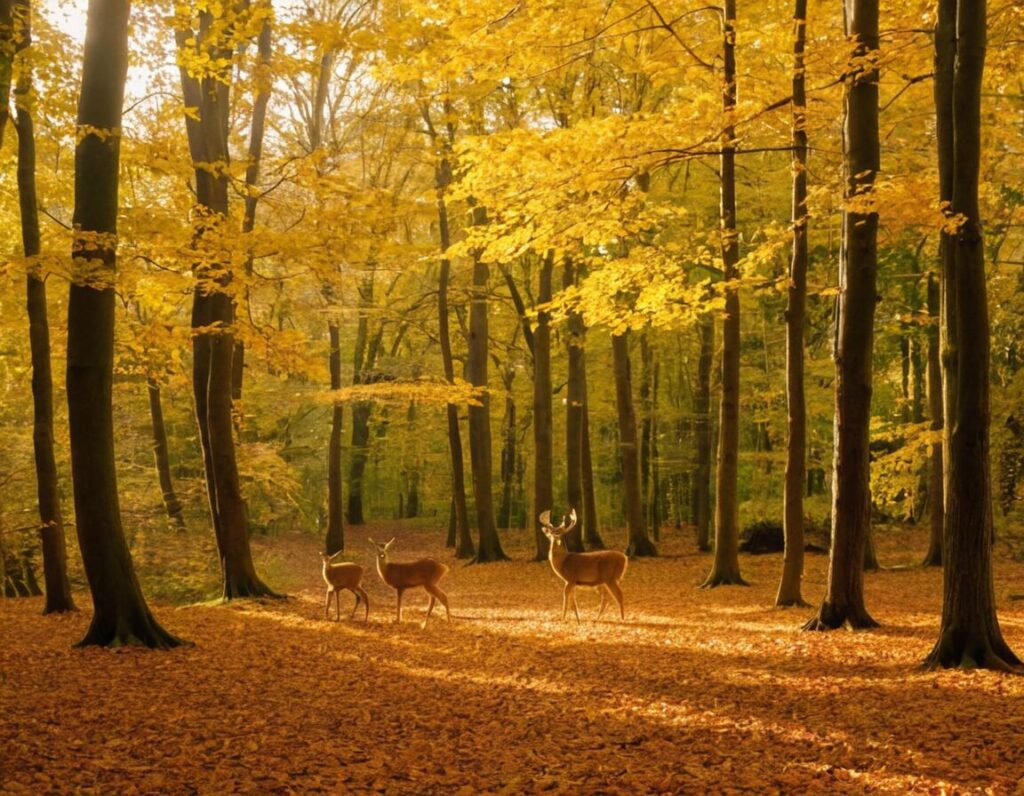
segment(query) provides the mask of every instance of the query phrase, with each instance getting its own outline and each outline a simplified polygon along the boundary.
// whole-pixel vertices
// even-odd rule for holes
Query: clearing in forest
[[[393,624],[395,599],[371,567],[371,552],[355,541],[352,558],[368,567],[364,583],[373,605],[369,621],[325,621],[316,540],[300,536],[259,547],[260,556],[271,556],[293,600],[154,608],[163,625],[196,645],[166,653],[138,650],[71,649],[88,625],[89,611],[42,618],[39,599],[0,602],[0,792],[15,794],[71,791],[105,793],[421,793],[848,792],[1018,791],[1024,775],[1024,680],[987,672],[925,672],[916,667],[934,643],[941,602],[941,571],[912,568],[866,575],[867,604],[884,626],[873,632],[800,633],[810,609],[772,609],[781,557],[742,557],[749,588],[696,589],[710,562],[677,534],[661,544],[662,558],[631,561],[623,584],[628,620],[595,622],[598,595],[580,589],[584,625],[559,621],[562,588],[547,563],[526,563],[525,537],[509,545],[514,562],[466,567],[438,552],[440,533],[395,526],[395,559],[432,554],[453,567],[443,583],[451,599],[454,622],[435,614],[425,631],[418,626],[427,599],[421,590],[407,594],[405,623]],[[1008,599],[1024,585],[1024,566],[998,555],[995,586],[1004,630],[1011,647],[1024,648],[1024,603]],[[920,532],[893,528],[878,533],[882,562],[894,565],[916,561],[926,542]],[[823,591],[826,556],[809,556],[804,595],[815,601]],[[353,527],[349,542],[367,535]]]

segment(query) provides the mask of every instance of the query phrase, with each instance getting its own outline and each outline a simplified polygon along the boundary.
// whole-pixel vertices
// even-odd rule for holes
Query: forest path
[[[665,559],[632,561],[623,583],[628,620],[595,622],[598,596],[581,591],[582,626],[560,621],[561,586],[547,564],[508,563],[466,567],[435,546],[439,533],[393,525],[396,560],[431,554],[452,566],[442,585],[450,595],[454,622],[435,614],[426,630],[419,627],[427,597],[421,590],[407,592],[404,624],[394,624],[394,595],[380,583],[364,538],[389,530],[379,524],[346,531],[373,605],[369,624],[345,619],[354,601],[343,600],[341,622],[325,621],[315,538],[297,536],[269,543],[292,600],[154,608],[163,625],[196,645],[166,653],[70,649],[88,626],[89,609],[69,616],[40,617],[41,600],[0,600],[0,793],[341,793],[724,792],[925,792],[940,787],[1013,793],[1024,776],[1024,680],[983,672],[924,672],[916,667],[934,641],[940,605],[941,572],[911,569],[867,575],[868,608],[884,626],[870,633],[808,634],[797,630],[810,609],[771,609],[781,562],[778,555],[741,558],[751,588],[695,589],[711,559],[691,552],[689,538],[662,543]],[[996,588],[1004,631],[1018,653],[1024,652],[1024,603],[1005,598],[1024,589],[1024,565],[999,558]],[[878,536],[881,558],[892,564],[914,561],[926,542],[919,532],[896,529]],[[804,595],[814,601],[824,590],[825,556],[808,556]],[[522,560],[527,554],[525,533],[506,547]]]

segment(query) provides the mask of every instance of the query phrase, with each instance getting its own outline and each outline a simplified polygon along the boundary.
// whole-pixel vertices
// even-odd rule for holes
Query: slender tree
[[[990,338],[984,251],[979,202],[981,139],[981,100],[987,36],[987,0],[958,0],[955,5],[956,56],[952,90],[953,152],[951,213],[961,222],[952,243],[953,272],[941,285],[955,307],[956,329],[947,331],[947,357],[955,361],[955,369],[945,371],[944,378],[953,380],[954,407],[948,418],[946,438],[949,449],[949,471],[944,532],[943,609],[938,641],[926,660],[926,665],[933,666],[1024,671],[1024,665],[1004,641],[997,618],[992,573],[993,527],[989,435],[990,431],[989,386]],[[948,20],[954,4],[940,1],[937,35],[948,35]]]
[[[624,482],[624,492],[627,526],[627,555],[635,557],[656,556],[657,550],[647,533],[642,501],[638,435],[633,395],[628,331],[612,337],[613,361],[620,449],[620,460]]]
[[[156,377],[151,376],[146,379],[150,410],[153,441],[154,463],[158,477],[165,511],[178,530],[182,532],[185,528],[183,508],[176,495],[171,474],[167,436],[162,404],[161,386]]]
[[[180,71],[184,102],[196,115],[186,115],[186,130],[195,172],[196,209],[194,238],[197,254],[192,312],[193,344],[193,393],[211,515],[221,563],[224,599],[275,595],[257,575],[250,547],[248,522],[237,469],[232,409],[235,304],[230,291],[232,273],[221,241],[228,218],[229,181],[228,166],[229,101],[232,64],[231,34],[239,9],[218,5],[199,11],[199,30],[193,33],[189,21],[182,20],[175,34],[181,57]]]
[[[67,570],[67,555],[54,448],[53,393],[45,276],[35,262],[41,251],[38,205],[37,200],[35,139],[32,112],[33,92],[31,67],[27,59],[21,67],[14,93],[16,110],[15,127],[18,139],[17,178],[24,254],[30,264],[26,284],[26,297],[32,370],[33,420],[33,441],[45,590],[44,614],[74,610]],[[0,142],[7,118],[10,84],[15,53],[21,53],[31,45],[31,7],[28,0],[16,0],[0,5],[0,98],[4,113],[0,118]]]
[[[554,509],[553,500],[553,414],[552,401],[550,313],[540,309],[532,332],[533,372],[533,417],[532,424],[534,447],[534,511],[529,520],[534,531],[535,560],[542,561],[548,557],[548,543],[538,522],[538,516],[541,512]],[[543,259],[540,268],[537,301],[539,305],[551,301],[553,292],[554,251],[549,251]]]
[[[694,392],[694,421],[697,455],[697,460],[692,488],[692,500],[694,521],[697,529],[697,546],[700,551],[711,551],[710,537],[711,521],[712,422],[711,411],[711,382],[714,352],[715,325],[713,317],[707,313],[698,320],[699,350],[696,388]]]
[[[873,328],[876,300],[878,215],[873,206],[873,189],[880,158],[878,127],[878,74],[877,67],[879,6],[877,0],[846,0],[846,33],[853,46],[851,62],[844,79],[845,122],[844,126],[845,194],[839,299],[837,305],[835,357],[835,400],[832,520],[832,540],[826,593],[816,616],[804,626],[810,630],[831,630],[848,624],[855,629],[877,626],[864,606],[863,575],[865,545],[870,525],[870,489],[869,434],[872,387]]]
[[[794,49],[792,99],[792,248],[786,317],[786,356],[788,431],[783,513],[785,545],[784,565],[776,600],[776,606],[805,605],[801,589],[804,553],[804,525],[803,495],[806,472],[806,404],[804,388],[804,334],[808,259],[807,162],[808,141],[806,127],[806,102],[804,56],[806,38],[807,0],[795,0],[794,15]]]
[[[438,280],[438,337],[445,379],[450,384],[455,384],[455,376],[449,319],[449,301],[448,294],[451,276],[451,260],[446,254],[452,242],[447,207],[447,191],[452,182],[451,149],[455,131],[452,121],[447,122],[444,135],[434,127],[428,104],[422,104],[421,111],[434,151],[436,161],[434,179],[438,220],[438,232],[441,257]],[[476,554],[470,532],[466,493],[464,455],[457,405],[449,402],[446,406],[449,451],[452,475],[452,495],[449,546],[455,546],[457,558],[473,558]],[[445,105],[446,116],[451,120],[451,108]]]
[[[736,216],[735,130],[732,122],[737,100],[735,46],[736,0],[725,0],[723,20],[723,109],[726,122],[722,138],[720,181],[721,187],[721,241],[725,281],[725,316],[723,321],[722,378],[719,412],[719,435],[715,499],[715,552],[712,568],[702,585],[707,588],[733,584],[744,585],[739,566],[738,489],[740,354],[740,308],[738,278],[739,249]]]
[[[568,319],[566,339],[567,367],[566,424],[566,482],[568,506],[585,515],[585,503],[583,487],[583,442],[585,402],[585,360],[584,341],[585,329],[582,313],[572,312]],[[583,548],[582,524],[578,525],[563,537],[563,543],[570,552],[581,552]],[[562,285],[566,289],[576,284],[576,264],[568,257],[564,265]]]
[[[148,609],[137,580],[121,522],[115,465],[112,394],[115,300],[113,281],[116,262],[120,133],[127,67],[129,3],[125,0],[89,0],[77,125],[80,132],[75,154],[74,277],[69,291],[67,376],[72,472],[78,538],[95,611],[81,646],[135,644],[168,649],[181,643],[158,624]]]
[[[939,348],[939,327],[940,286],[934,274],[929,273],[927,284],[927,304],[930,323],[927,335],[927,392],[929,411],[931,420],[930,427],[933,432],[940,432],[944,427],[942,389],[942,375]],[[940,439],[931,444],[929,468],[928,493],[929,527],[929,546],[923,564],[927,566],[942,566],[942,544],[944,513],[943,474],[943,446]]]
[[[475,252],[473,258],[472,280],[470,298],[467,374],[471,385],[483,391],[476,406],[469,406],[469,430],[472,478],[477,519],[478,539],[475,561],[481,563],[508,559],[502,548],[495,521],[492,486],[492,454],[490,416],[490,397],[487,392],[488,388],[489,329],[488,316],[489,265],[480,252]],[[485,209],[477,205],[471,209],[473,226],[486,224],[487,216]]]

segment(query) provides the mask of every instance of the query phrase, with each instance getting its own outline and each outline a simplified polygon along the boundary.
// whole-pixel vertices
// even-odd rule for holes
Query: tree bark
[[[585,502],[583,488],[583,434],[586,397],[585,390],[585,358],[584,342],[585,328],[582,314],[573,311],[568,318],[566,340],[567,362],[566,431],[567,506],[585,514]],[[577,524],[576,528],[563,537],[563,543],[569,552],[583,552],[582,524]],[[576,283],[576,264],[567,257],[563,272],[563,288],[568,289]]]
[[[715,499],[715,552],[712,568],[702,585],[707,589],[723,585],[746,585],[740,574],[738,554],[738,460],[739,438],[740,340],[740,308],[738,280],[740,276],[738,269],[739,254],[736,221],[735,132],[731,121],[736,105],[735,22],[736,16],[736,0],[726,0],[724,7],[723,28],[724,73],[723,80],[723,110],[727,121],[722,138],[721,171],[721,240],[725,282],[725,316],[723,322],[722,379],[719,413],[719,436]]]
[[[479,253],[475,253],[473,259],[472,283],[470,293],[468,356],[468,378],[473,386],[482,389],[478,406],[469,406],[469,428],[472,477],[478,528],[478,542],[475,563],[508,560],[501,545],[495,521],[492,488],[492,456],[488,370],[489,344],[488,311],[489,266]],[[486,210],[476,205],[472,210],[472,223],[476,226],[486,223]]]
[[[952,243],[954,279],[943,281],[943,290],[954,298],[956,324],[949,351],[955,362],[955,374],[947,369],[944,377],[953,379],[954,411],[948,415],[949,474],[944,537],[943,609],[938,641],[924,663],[933,666],[1024,671],[1024,665],[1004,641],[997,618],[992,573],[993,527],[989,440],[990,422],[989,391],[990,338],[984,253],[978,196],[981,147],[981,99],[986,46],[987,9],[985,0],[959,0],[956,4],[956,56],[952,96],[953,139],[952,212],[963,219]],[[951,10],[941,2],[939,28]]]
[[[185,105],[198,109],[198,119],[186,116],[186,129],[195,170],[197,203],[195,243],[200,256],[195,267],[197,282],[193,295],[193,391],[212,519],[220,557],[224,599],[277,595],[258,578],[251,553],[248,524],[237,469],[232,412],[234,335],[233,330],[235,306],[228,289],[232,276],[220,248],[219,238],[228,219],[228,126],[229,76],[222,80],[205,74],[202,81],[180,69]],[[202,12],[198,36],[187,30],[176,31],[178,47],[198,47],[216,63],[230,63],[231,51],[223,42],[209,40],[214,21],[210,12]]]
[[[715,324],[712,315],[703,315],[698,322],[698,329],[700,346],[696,389],[694,395],[695,432],[697,453],[697,462],[692,490],[693,514],[697,530],[697,546],[700,551],[710,551],[711,506],[712,436],[711,397],[711,381],[714,351]]]
[[[272,52],[272,26],[270,14],[272,6],[271,0],[264,0],[268,15],[264,20],[257,39],[257,56],[255,81],[256,87],[252,110],[248,156],[245,178],[246,189],[242,227],[243,234],[251,233],[255,227],[256,212],[259,199],[257,188],[262,157],[267,112],[273,81],[270,72]],[[235,343],[232,365],[232,399],[237,403],[241,401],[245,366],[245,340],[237,339]],[[245,270],[247,276],[251,276],[253,271],[254,254],[251,248],[246,257]],[[249,288],[247,283],[244,288],[244,302],[248,307],[249,297]],[[237,314],[237,306],[233,311]]]
[[[586,377],[586,371],[584,367],[584,402],[582,440],[582,487],[584,504],[582,537],[586,549],[595,550],[605,549],[605,545],[600,534],[597,507],[596,494],[594,481],[589,422],[589,400],[587,396]]]
[[[804,60],[807,14],[807,0],[794,0],[794,46],[792,118],[793,170],[792,193],[792,246],[786,316],[786,379],[788,418],[787,456],[784,481],[783,514],[785,548],[783,570],[775,602],[777,606],[805,606],[801,586],[804,562],[804,522],[803,493],[806,474],[806,404],[804,382],[804,328],[806,320],[806,286],[808,262],[807,161],[806,100]]]
[[[166,429],[163,415],[160,385],[155,378],[150,377],[147,381],[153,440],[154,461],[166,513],[173,522],[177,530],[184,531],[185,525],[182,506],[176,496],[171,475]]]
[[[62,517],[54,443],[52,368],[45,277],[33,261],[41,252],[36,180],[36,162],[34,128],[31,112],[32,74],[26,62],[14,92],[16,109],[15,126],[18,138],[17,175],[23,250],[30,263],[26,286],[26,293],[32,372],[33,418],[33,442],[45,590],[44,614],[75,610],[68,579],[65,531]],[[14,50],[23,51],[31,42],[31,10],[28,0],[22,0],[0,8],[0,30],[4,40],[0,44],[4,51],[0,65],[0,99],[3,103],[4,117],[0,118],[0,140],[6,118]]]
[[[553,421],[551,367],[550,314],[540,310],[532,333],[533,373],[534,506],[533,514],[537,515],[546,510],[554,510],[553,497]],[[542,304],[551,301],[553,292],[552,279],[554,256],[553,250],[543,258],[540,270],[537,303]],[[548,542],[539,525],[538,516],[528,518],[534,531],[535,561],[547,560]]]
[[[625,513],[628,531],[626,554],[632,557],[657,556],[656,546],[649,539],[645,525],[640,477],[639,446],[632,387],[628,331],[620,335],[612,335],[613,359],[620,451],[620,460],[624,484]]]
[[[342,447],[343,404],[339,401],[334,401],[332,409],[331,431],[329,436],[327,465],[328,473],[328,507],[327,528],[325,538],[325,552],[333,554],[344,549]],[[338,390],[342,388],[341,373],[340,329],[337,320],[331,320],[328,324],[330,350],[329,356],[330,385],[332,390]]]
[[[878,49],[878,0],[846,0],[847,35],[860,66],[850,69],[845,79],[845,112],[844,145],[846,181],[845,199],[863,203],[843,211],[843,248],[840,266],[840,292],[836,322],[835,438],[832,515],[832,540],[826,593],[817,615],[804,626],[810,630],[831,630],[847,624],[855,629],[878,626],[864,607],[863,574],[866,540],[870,530],[870,486],[869,433],[872,385],[873,330],[876,298],[878,214],[862,204],[871,199],[879,164],[878,107],[878,73],[873,61]]]
[[[347,519],[350,525],[361,525],[365,523],[363,507],[363,478],[369,451],[371,403],[367,401],[357,401],[352,406],[352,425],[349,468],[349,483]],[[371,271],[360,288],[360,310],[355,343],[353,369],[353,384],[369,384],[369,372],[374,368],[379,347],[379,337],[376,333],[370,340],[369,311],[373,301],[374,276]]]
[[[94,605],[93,621],[79,646],[136,644],[157,648],[170,648],[182,643],[158,624],[147,607],[137,580],[121,522],[115,465],[112,395],[115,308],[116,228],[118,209],[119,146],[128,52],[129,0],[89,0],[77,125],[82,132],[75,151],[75,194],[73,258],[76,276],[70,288],[68,319],[67,381],[72,469],[78,539]]]
[[[447,255],[451,241],[446,199],[446,191],[452,180],[451,168],[446,146],[443,152],[438,152],[438,161],[435,171],[435,185],[441,258],[438,282],[438,336],[445,378],[450,385],[455,383],[454,362],[450,335],[448,289],[450,284],[451,262]],[[476,553],[470,532],[466,492],[464,456],[457,404],[448,403],[446,407],[449,449],[452,474],[452,491],[454,526],[454,538],[451,545],[456,548],[455,556],[462,559],[475,557]],[[431,137],[435,147],[440,147],[438,134],[432,133]],[[429,114],[423,113],[430,129]]]
[[[927,285],[929,317],[932,323],[928,330],[927,363],[927,394],[932,431],[942,431],[944,423],[943,414],[942,377],[939,347],[939,324],[940,288],[934,274],[929,273]],[[930,455],[928,490],[929,516],[929,547],[923,562],[924,566],[942,566],[942,543],[944,511],[942,442],[932,443]]]

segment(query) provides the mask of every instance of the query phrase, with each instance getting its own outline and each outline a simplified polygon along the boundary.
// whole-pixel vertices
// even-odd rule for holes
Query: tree
[[[864,552],[871,519],[869,436],[871,411],[873,335],[876,299],[878,214],[874,204],[874,180],[879,168],[878,101],[878,0],[846,0],[846,33],[854,48],[844,80],[844,132],[845,184],[839,297],[837,304],[835,358],[835,401],[832,515],[832,540],[826,593],[817,615],[804,626],[809,630],[832,630],[847,624],[856,629],[878,626],[864,606],[863,587]]]
[[[75,152],[74,279],[70,288],[68,319],[67,387],[74,496],[78,539],[94,605],[94,616],[80,646],[137,644],[155,648],[170,648],[182,643],[159,625],[147,607],[137,580],[121,522],[115,465],[112,394],[115,299],[113,280],[116,263],[120,132],[127,69],[129,0],[89,0],[82,79],[77,122],[81,132]]]
[[[697,546],[700,551],[711,551],[710,537],[711,521],[711,468],[712,446],[711,381],[714,352],[715,325],[713,316],[705,314],[698,320],[699,350],[696,388],[694,392],[694,418],[697,459],[691,497],[694,520],[697,530]]]
[[[36,181],[36,147],[32,113],[33,93],[31,64],[24,59],[14,92],[16,111],[14,126],[18,137],[18,156],[17,175],[23,251],[30,264],[26,282],[26,292],[32,372],[33,416],[33,441],[45,589],[44,614],[75,610],[68,579],[65,533],[61,509],[54,445],[53,393],[50,343],[45,276],[35,260],[41,254],[41,248]],[[8,111],[8,100],[15,57],[22,55],[31,44],[31,8],[29,0],[17,0],[0,4],[0,69],[2,73],[0,129],[0,142]]]
[[[625,508],[628,532],[626,554],[632,557],[657,556],[656,546],[649,539],[646,528],[641,489],[638,434],[633,397],[628,332],[612,336],[613,362],[620,449],[620,457],[624,486]]]
[[[930,427],[933,432],[941,432],[944,426],[942,388],[942,370],[940,357],[939,330],[940,285],[933,273],[927,275],[927,305],[930,324],[927,334],[927,396],[931,422]],[[928,487],[929,517],[929,546],[923,564],[927,566],[942,566],[942,544],[944,513],[944,478],[943,445],[940,439],[931,444]],[[940,47],[937,39],[936,48]]]
[[[566,340],[567,360],[566,431],[566,465],[568,506],[586,514],[583,486],[584,417],[586,398],[584,334],[585,328],[581,313],[573,312],[568,319]],[[578,525],[563,537],[563,543],[569,552],[579,552],[583,551],[582,527]],[[567,258],[564,266],[563,277],[563,288],[568,288],[575,284],[575,265],[571,258]],[[550,403],[550,367],[549,363],[548,393]],[[550,423],[550,413],[546,419]]]
[[[792,209],[792,247],[786,316],[786,358],[788,425],[787,452],[783,504],[783,519],[785,544],[784,565],[776,600],[776,606],[805,605],[801,590],[804,550],[804,520],[803,495],[806,472],[806,402],[804,386],[804,327],[806,320],[806,287],[808,259],[807,160],[806,102],[804,52],[806,39],[807,0],[795,0],[794,16],[793,109],[792,132],[793,154]]]
[[[490,398],[487,393],[489,346],[488,311],[489,265],[480,252],[476,251],[473,256],[472,280],[470,298],[467,371],[471,385],[484,391],[478,403],[469,407],[469,428],[472,478],[478,526],[478,542],[475,563],[507,560],[500,541],[494,516],[492,485],[492,455],[490,417]],[[471,208],[473,226],[480,226],[486,223],[486,210],[478,205]]]
[[[177,497],[172,480],[168,450],[168,443],[162,404],[160,383],[151,375],[147,380],[147,390],[150,408],[153,441],[154,463],[156,468],[164,506],[168,516],[175,524],[176,528],[182,532],[185,528],[182,505]]]
[[[940,1],[936,40],[950,36],[951,18],[955,20],[956,54],[951,93],[945,95],[951,106],[953,150],[950,212],[957,226],[952,243],[951,274],[943,274],[942,288],[954,310],[955,326],[946,330],[946,358],[955,366],[945,369],[944,378],[952,382],[953,406],[944,432],[949,450],[949,470],[943,545],[943,607],[939,638],[924,663],[933,666],[1024,671],[1024,665],[1003,640],[996,613],[992,573],[993,528],[989,438],[990,432],[989,387],[990,335],[984,251],[979,198],[981,143],[981,101],[987,37],[987,0]]]
[[[547,558],[549,545],[539,525],[538,516],[541,512],[553,510],[553,411],[552,406],[550,313],[540,309],[532,334],[533,370],[533,414],[532,425],[534,445],[534,514],[528,520],[534,530],[535,560],[542,561]],[[554,259],[554,251],[549,251],[542,260],[540,269],[537,302],[541,305],[551,301]],[[570,487],[569,501],[571,506],[574,496]],[[567,451],[567,459],[572,457]],[[572,478],[570,465],[570,484]]]
[[[726,122],[722,135],[721,162],[721,241],[725,283],[725,316],[723,321],[722,378],[719,412],[719,439],[716,475],[715,534],[715,551],[712,569],[701,586],[708,588],[731,584],[745,585],[740,573],[738,554],[738,484],[740,351],[739,252],[736,218],[735,129],[732,121],[736,106],[735,24],[736,14],[736,0],[725,0],[722,32],[723,32],[724,71],[722,88],[723,110]]]
[[[196,279],[192,305],[193,350],[193,392],[213,524],[222,570],[224,599],[276,595],[256,574],[250,546],[247,515],[238,474],[232,416],[232,408],[235,305],[230,288],[233,276],[224,241],[229,223],[229,159],[228,143],[230,83],[233,69],[232,42],[238,13],[235,9],[218,5],[209,10],[200,10],[198,31],[193,33],[191,19],[178,19],[177,37],[183,98],[187,108],[194,109],[186,117],[186,130],[194,168],[197,206],[195,215]]]

